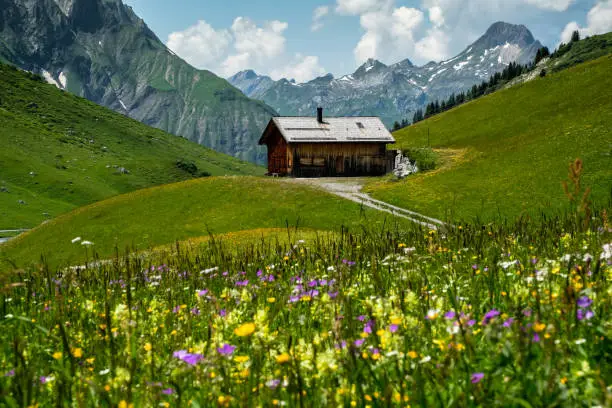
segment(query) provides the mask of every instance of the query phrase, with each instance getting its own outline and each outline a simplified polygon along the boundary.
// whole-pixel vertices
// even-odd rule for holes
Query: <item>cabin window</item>
[[[357,127],[361,129],[365,129],[365,128],[362,122],[356,122]]]

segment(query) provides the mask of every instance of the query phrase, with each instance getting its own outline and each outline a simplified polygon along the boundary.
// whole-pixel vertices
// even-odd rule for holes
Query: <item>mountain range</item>
[[[262,101],[271,106],[281,115],[312,115],[317,106],[323,106],[330,116],[380,116],[389,127],[396,121],[410,117],[415,111],[431,101],[448,97],[453,93],[464,91],[473,85],[489,79],[490,75],[501,71],[512,62],[527,64],[533,61],[537,51],[542,46],[525,26],[499,22],[492,25],[483,36],[455,57],[438,63],[432,62],[420,67],[415,65],[408,59],[388,66],[374,59],[368,60],[353,73],[336,79],[331,73],[300,85],[293,80],[283,79],[275,81],[268,77],[259,75],[251,70],[241,71],[227,80],[248,96]]]
[[[26,70],[42,74],[48,82],[54,83],[59,87],[142,122],[217,150],[249,161],[261,163],[265,162],[265,150],[258,147],[257,140],[275,110],[263,103],[250,99],[223,79],[206,70],[197,70],[169,50],[136,14],[119,0],[0,0],[0,59],[14,64]]]
[[[138,16],[120,0],[0,0],[0,61],[10,62],[23,69],[41,74],[49,83],[149,125],[236,157],[261,164],[265,163],[267,152],[256,144],[270,117],[278,114],[311,116],[318,106],[323,106],[329,116],[379,116],[390,127],[394,121],[412,117],[413,112],[430,101],[447,97],[452,93],[462,91],[502,70],[511,62],[529,63],[541,45],[526,27],[499,22],[492,25],[482,37],[454,58],[437,63],[433,61],[419,68],[407,59],[388,66],[374,59],[368,60],[352,74],[336,78],[330,74],[300,84],[288,79],[274,80],[250,70],[241,72],[226,80],[209,71],[196,69],[169,50]]]

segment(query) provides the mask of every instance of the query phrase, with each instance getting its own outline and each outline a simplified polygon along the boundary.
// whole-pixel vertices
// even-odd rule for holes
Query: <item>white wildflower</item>
[[[602,246],[603,251],[599,258],[602,260],[608,260],[612,259],[612,243],[609,243]]]
[[[90,246],[93,245],[93,242],[85,240],[86,241],[82,241],[81,244],[82,245],[86,246]]]
[[[76,243],[80,241],[81,239],[81,237],[77,237],[73,239],[72,240],[71,242],[73,243]]]
[[[431,361],[431,357],[430,356],[426,356],[418,362],[421,364],[423,364],[428,362]]]

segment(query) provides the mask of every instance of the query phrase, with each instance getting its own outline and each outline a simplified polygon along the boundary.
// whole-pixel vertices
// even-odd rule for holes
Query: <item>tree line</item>
[[[474,100],[497,90],[503,85],[527,72],[534,70],[538,63],[542,60],[548,57],[557,58],[568,52],[574,42],[580,41],[580,35],[578,31],[574,31],[571,40],[568,44],[561,43],[555,52],[551,54],[548,47],[541,47],[537,52],[533,62],[529,64],[523,65],[513,62],[508,65],[503,71],[491,75],[488,81],[484,81],[479,85],[473,85],[471,89],[457,94],[453,93],[447,100],[438,100],[431,102],[424,109],[418,109],[414,114],[411,122],[404,118],[401,122],[396,121],[393,127],[393,131],[395,131],[421,121],[430,117],[451,109],[468,101]],[[546,76],[546,71],[542,70],[539,76]]]

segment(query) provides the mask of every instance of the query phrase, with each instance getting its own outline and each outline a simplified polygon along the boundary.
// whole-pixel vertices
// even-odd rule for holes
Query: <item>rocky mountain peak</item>
[[[357,69],[353,75],[355,77],[361,77],[371,72],[376,72],[382,69],[387,68],[387,66],[381,62],[373,58],[369,58],[368,60]]]
[[[536,41],[529,29],[523,25],[518,25],[502,22],[496,22],[487,30],[485,34],[476,41],[473,46],[477,48],[487,49],[506,44],[506,43],[515,44],[522,48],[527,47],[536,42]]]

